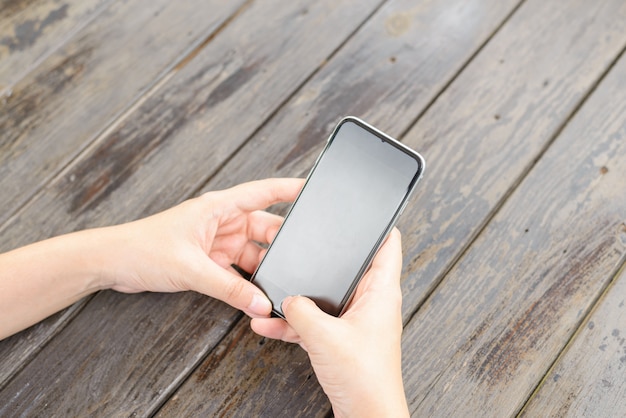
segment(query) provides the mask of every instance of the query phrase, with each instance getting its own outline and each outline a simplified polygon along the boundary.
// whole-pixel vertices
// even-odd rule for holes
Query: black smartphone
[[[346,117],[339,122],[309,174],[303,188],[293,204],[275,238],[251,279],[269,298],[273,306],[273,314],[284,318],[281,306],[283,299],[290,295],[301,295],[309,297],[326,313],[339,317],[347,305],[360,279],[364,275],[377,251],[395,224],[424,170],[424,159],[416,152],[355,117]]]

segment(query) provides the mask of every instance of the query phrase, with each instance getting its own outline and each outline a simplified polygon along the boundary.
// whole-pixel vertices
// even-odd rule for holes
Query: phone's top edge
[[[348,115],[342,118],[337,125],[337,127],[333,131],[329,139],[333,137],[340,126],[347,122],[353,122],[378,136],[381,136],[389,140],[395,145],[405,150],[410,155],[417,160],[419,167],[420,179],[425,168],[425,158],[419,153],[403,143],[380,130],[359,118],[355,116]]]

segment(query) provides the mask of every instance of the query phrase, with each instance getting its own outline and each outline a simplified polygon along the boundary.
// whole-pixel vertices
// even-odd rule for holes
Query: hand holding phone
[[[400,235],[397,230],[392,230],[388,238],[380,249],[356,290],[354,298],[346,312],[339,318],[332,317],[324,313],[309,299],[302,297],[289,297],[283,305],[287,321],[277,318],[256,318],[251,321],[252,330],[263,336],[299,344],[307,352],[318,380],[331,402],[335,416],[356,416],[409,417],[403,385],[401,366],[401,345],[402,323],[400,276],[402,265],[402,252]]]
[[[325,312],[338,317],[347,305],[360,279],[367,270],[374,256],[395,224],[423,172],[424,160],[419,154],[357,118],[347,117],[340,122],[331,135],[326,146],[320,155],[273,242],[252,277],[253,283],[263,290],[273,304],[273,314],[284,318],[281,305],[286,296],[301,295],[309,297]]]

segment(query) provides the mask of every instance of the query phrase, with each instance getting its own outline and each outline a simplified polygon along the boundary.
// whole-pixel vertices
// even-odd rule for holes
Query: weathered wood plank
[[[626,296],[626,272],[622,271],[621,277],[616,278],[616,282],[600,302],[597,308],[563,356],[546,377],[542,386],[524,410],[522,416],[567,417],[613,417],[622,416],[626,410],[626,383],[623,372],[626,362],[626,346],[624,337],[626,318],[625,300]],[[626,246],[626,229],[623,233],[623,242]]]
[[[322,2],[314,6],[291,2],[288,7],[276,0],[266,4],[253,4],[241,15],[257,17],[238,18],[215,38],[193,59],[121,121],[45,189],[20,213],[0,228],[0,250],[5,250],[46,237],[89,226],[116,223],[146,215],[170,206],[189,196],[253,133],[266,118],[290,96],[367,16],[381,0],[370,0],[356,8],[351,4]]]
[[[516,3],[494,2],[490,4],[452,0],[444,2],[425,2],[418,8],[413,1],[392,1],[382,7],[324,68],[293,97],[206,186],[205,190],[224,188],[251,178],[278,175],[301,175],[308,171],[312,162],[340,115],[348,113],[366,114],[368,119],[396,135],[407,129],[412,121],[440,91],[496,28],[513,8]],[[210,416],[231,411],[242,411],[241,415],[257,416],[263,407],[287,410],[284,416],[326,414],[329,410],[328,401],[312,376],[312,371],[301,350],[291,345],[267,342],[271,349],[258,349],[259,337],[251,332],[241,333],[234,348],[230,338],[220,344],[160,412],[160,416],[183,416],[192,414]],[[442,25],[450,13],[468,13],[459,19],[466,21],[467,25]],[[475,7],[485,7],[486,14],[474,14]],[[272,364],[264,368],[258,364]],[[293,402],[307,398],[307,402]]]
[[[75,34],[79,29],[87,24],[110,4],[113,0],[91,0],[87,1],[73,0],[66,0],[62,3],[42,0],[7,0],[0,2],[0,98],[4,95],[11,95],[11,87],[31,70],[47,55],[53,52]]]
[[[189,373],[207,351],[229,331],[231,322],[242,315],[231,308],[227,311],[220,307],[221,303],[193,293],[172,295],[164,294],[126,295],[114,292],[104,292],[95,296],[88,306],[94,314],[77,316],[61,334],[51,340],[42,352],[44,356],[38,356],[0,392],[0,416],[149,416],[151,411],[166,400],[178,381]],[[194,320],[177,320],[193,316]],[[185,346],[194,348],[187,351]],[[214,315],[217,310],[222,315]]]
[[[287,345],[277,341],[267,340],[251,333],[248,320],[243,318],[220,344],[202,363],[185,384],[185,389],[176,393],[159,412],[156,416],[165,417],[197,416],[296,417],[302,416],[313,417],[326,417],[330,408],[327,398],[320,389],[305,352],[296,345]],[[285,374],[276,371],[287,367],[293,372]],[[227,356],[230,360],[224,361]]]
[[[81,32],[78,37],[63,50],[49,59],[27,78],[21,82],[8,103],[0,103],[0,223],[11,215],[11,209],[18,206],[33,193],[34,188],[65,159],[76,153],[82,141],[88,141],[118,112],[153,82],[163,70],[184,57],[184,53],[198,36],[203,37],[227,19],[244,0],[223,5],[219,2],[186,2],[178,6],[169,1],[128,3],[111,8],[107,13]],[[26,333],[0,342],[0,388],[39,347],[83,305],[79,304],[60,314],[49,318]],[[14,242],[2,235],[0,246],[3,251],[29,241]],[[31,241],[46,238],[45,234],[32,230]],[[145,46],[158,45],[158,53]],[[51,215],[43,208],[44,217]],[[84,57],[78,51],[88,51]],[[147,67],[139,71],[135,70],[143,65]],[[192,30],[188,25],[196,25]]]
[[[357,37],[342,49],[340,57],[327,64],[258,134],[204,187],[204,191],[230,187],[246,179],[276,176],[305,176],[336,123],[345,115],[357,115],[395,137],[400,137],[429,105],[517,5],[517,1],[496,2],[448,0],[437,2],[392,1],[377,14]],[[458,26],[457,19],[467,23]]]
[[[11,96],[0,101],[0,188],[2,195],[0,202],[0,225],[4,222],[55,174],[103,131],[112,120],[124,111],[189,53],[190,48],[203,40],[243,4],[244,0],[228,2],[198,0],[181,2],[140,0],[112,4],[107,10],[74,36],[71,41],[49,57],[32,72],[13,87]]]
[[[352,2],[328,1],[322,2],[255,2],[233,21],[155,94],[149,98],[87,154],[85,158],[47,189],[3,232],[4,244],[15,245],[65,230],[103,223],[114,223],[164,208],[197,188],[194,182],[205,182],[207,167],[216,167],[250,135],[361,23],[378,5],[378,1],[362,2],[356,11]],[[7,385],[0,396],[11,400],[15,412],[23,408],[49,415],[67,406],[61,398],[73,399],[72,411],[88,411],[90,402],[82,396],[88,373],[100,374],[104,370],[117,378],[116,382],[107,381],[105,393],[111,396],[98,412],[114,411],[130,399],[126,394],[130,387],[135,395],[133,410],[140,414],[149,414],[189,371],[190,365],[217,343],[235,320],[234,311],[222,305],[211,307],[213,322],[208,322],[186,310],[194,296],[169,296],[170,305],[155,306],[151,295],[133,295],[135,303],[120,307],[116,294],[106,292],[99,295]],[[204,345],[172,334],[164,335],[159,321],[138,323],[134,318],[167,311],[166,320],[184,327],[189,323],[195,324],[194,332],[206,339]],[[162,356],[163,369],[156,373],[141,370],[155,365],[141,362],[153,346],[153,339],[174,347]],[[139,351],[127,347],[129,342],[116,327],[103,328],[97,334],[88,329],[91,322],[105,322],[126,323],[140,338],[131,342]],[[93,357],[102,345],[113,345],[117,350],[99,358],[101,364],[71,359]],[[85,350],[93,345],[93,352],[75,353],[71,350]],[[38,223],[52,227],[35,230]],[[27,232],[22,238],[16,231],[22,228]],[[246,118],[242,120],[241,109],[246,109]],[[50,365],[48,358],[60,359]],[[107,311],[99,306],[116,307]],[[45,401],[40,393],[46,389]]]
[[[626,141],[621,140],[626,134],[626,59],[622,58],[572,120],[445,279],[406,327],[403,341],[404,369],[411,410],[415,415],[454,416],[510,416],[520,409],[626,258],[626,194]],[[622,2],[615,2],[616,9],[606,8],[595,15],[595,19],[613,21],[626,11]]]
[[[56,331],[72,320],[75,316],[84,306],[88,299],[86,298],[68,308],[49,317],[37,324],[33,326],[27,331],[21,334],[15,335],[0,341],[0,355],[2,359],[0,361],[0,391],[8,382],[50,339],[54,337]]]

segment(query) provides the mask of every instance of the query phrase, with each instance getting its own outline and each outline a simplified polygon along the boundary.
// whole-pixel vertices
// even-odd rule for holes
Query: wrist
[[[402,378],[400,357],[394,353],[379,354],[371,358],[369,362],[360,364],[359,380],[345,386],[350,388],[348,393],[341,394],[342,399],[330,399],[333,406],[333,412],[336,417],[410,417]],[[386,359],[387,361],[376,362],[376,365],[371,364],[372,358]]]
[[[83,296],[108,288],[109,279],[105,273],[108,262],[108,245],[105,234],[100,232],[105,228],[80,231],[58,237],[52,239],[52,245],[57,247],[51,249],[52,253],[58,253],[64,264],[68,266],[67,277],[74,284],[71,293]]]
[[[95,291],[115,288],[120,278],[129,272],[124,268],[127,258],[134,256],[129,250],[128,238],[124,236],[124,229],[119,226],[111,226],[77,232],[75,237],[83,249],[78,254],[78,262],[82,267],[85,286],[91,290]]]

